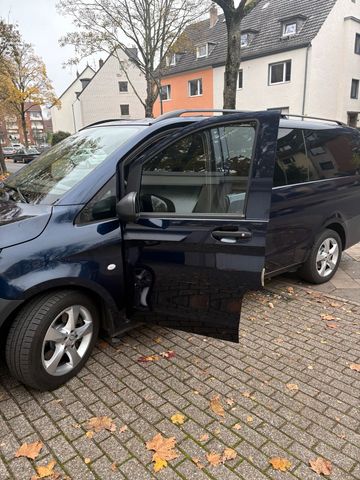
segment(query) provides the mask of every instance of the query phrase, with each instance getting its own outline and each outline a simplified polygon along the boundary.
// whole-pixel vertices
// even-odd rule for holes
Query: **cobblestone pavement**
[[[34,467],[56,459],[56,471],[72,479],[113,479],[144,480],[155,478],[165,480],[186,479],[203,480],[320,479],[309,467],[309,461],[319,456],[327,458],[333,464],[332,480],[360,480],[360,434],[359,423],[360,373],[349,368],[351,363],[360,363],[360,305],[350,302],[341,302],[313,289],[295,284],[292,279],[283,277],[268,283],[264,292],[248,294],[244,302],[239,345],[159,328],[143,327],[128,334],[116,348],[101,341],[79,376],[55,392],[41,393],[26,389],[9,376],[2,360],[0,360],[0,478],[30,479],[35,473]],[[150,453],[144,446],[157,432],[176,438],[178,457],[160,472],[154,474]],[[103,431],[88,439],[84,425],[91,416],[110,416],[118,427],[115,432]],[[44,442],[44,447],[36,461],[14,457],[20,444],[38,440]],[[209,466],[205,456],[209,451],[222,452],[226,446],[237,451],[237,457],[219,466]],[[156,362],[138,363],[139,356],[162,352],[172,349],[177,355],[172,359],[161,358]],[[268,460],[275,456],[285,457],[292,463],[289,472],[274,471]],[[218,416],[209,409],[209,400],[218,394],[225,409],[224,418]],[[187,419],[181,427],[172,424],[169,417],[180,411]],[[325,313],[336,317],[336,321],[327,322],[320,317]],[[198,458],[206,467],[200,470],[191,458]],[[348,267],[346,258],[343,271],[356,267]],[[288,383],[298,386],[289,390]],[[119,427],[128,426],[122,434]]]

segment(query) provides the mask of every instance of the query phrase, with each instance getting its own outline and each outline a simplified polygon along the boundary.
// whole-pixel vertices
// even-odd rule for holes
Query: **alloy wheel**
[[[319,248],[316,259],[316,265],[317,271],[320,276],[324,278],[329,276],[333,273],[337,266],[340,250],[339,245],[336,239],[332,238],[326,238],[322,243]]]

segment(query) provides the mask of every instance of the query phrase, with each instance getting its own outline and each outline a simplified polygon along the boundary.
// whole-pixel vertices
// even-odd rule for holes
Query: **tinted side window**
[[[84,224],[92,222],[114,218],[116,217],[116,175],[114,175],[102,188],[84,208],[77,217],[76,222],[78,224]]]
[[[360,150],[359,133],[355,131],[340,129],[332,129],[316,131],[306,130],[305,133],[307,149],[309,158],[320,179],[325,179],[352,175],[360,173]]]
[[[255,139],[256,124],[249,123],[218,127],[192,134],[179,140],[144,164],[141,181],[140,198],[142,212],[161,212],[174,213],[182,215],[187,214],[244,213],[250,167]]]
[[[319,178],[316,170],[310,162],[306,151],[304,133],[302,129],[292,129],[280,128],[279,131],[277,149],[277,155],[274,174],[274,187],[302,183],[315,180]]]

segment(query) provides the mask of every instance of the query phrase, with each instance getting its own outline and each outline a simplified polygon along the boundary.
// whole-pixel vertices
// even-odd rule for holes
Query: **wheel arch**
[[[342,250],[344,251],[346,248],[346,232],[344,226],[339,222],[334,222],[327,225],[326,226],[327,229],[335,231],[340,237],[342,244]]]

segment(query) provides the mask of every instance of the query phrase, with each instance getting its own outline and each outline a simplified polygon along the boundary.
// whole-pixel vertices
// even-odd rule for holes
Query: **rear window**
[[[360,134],[355,130],[340,128],[321,130],[308,130],[279,128],[277,155],[274,176],[274,187],[335,178],[360,174]]]

